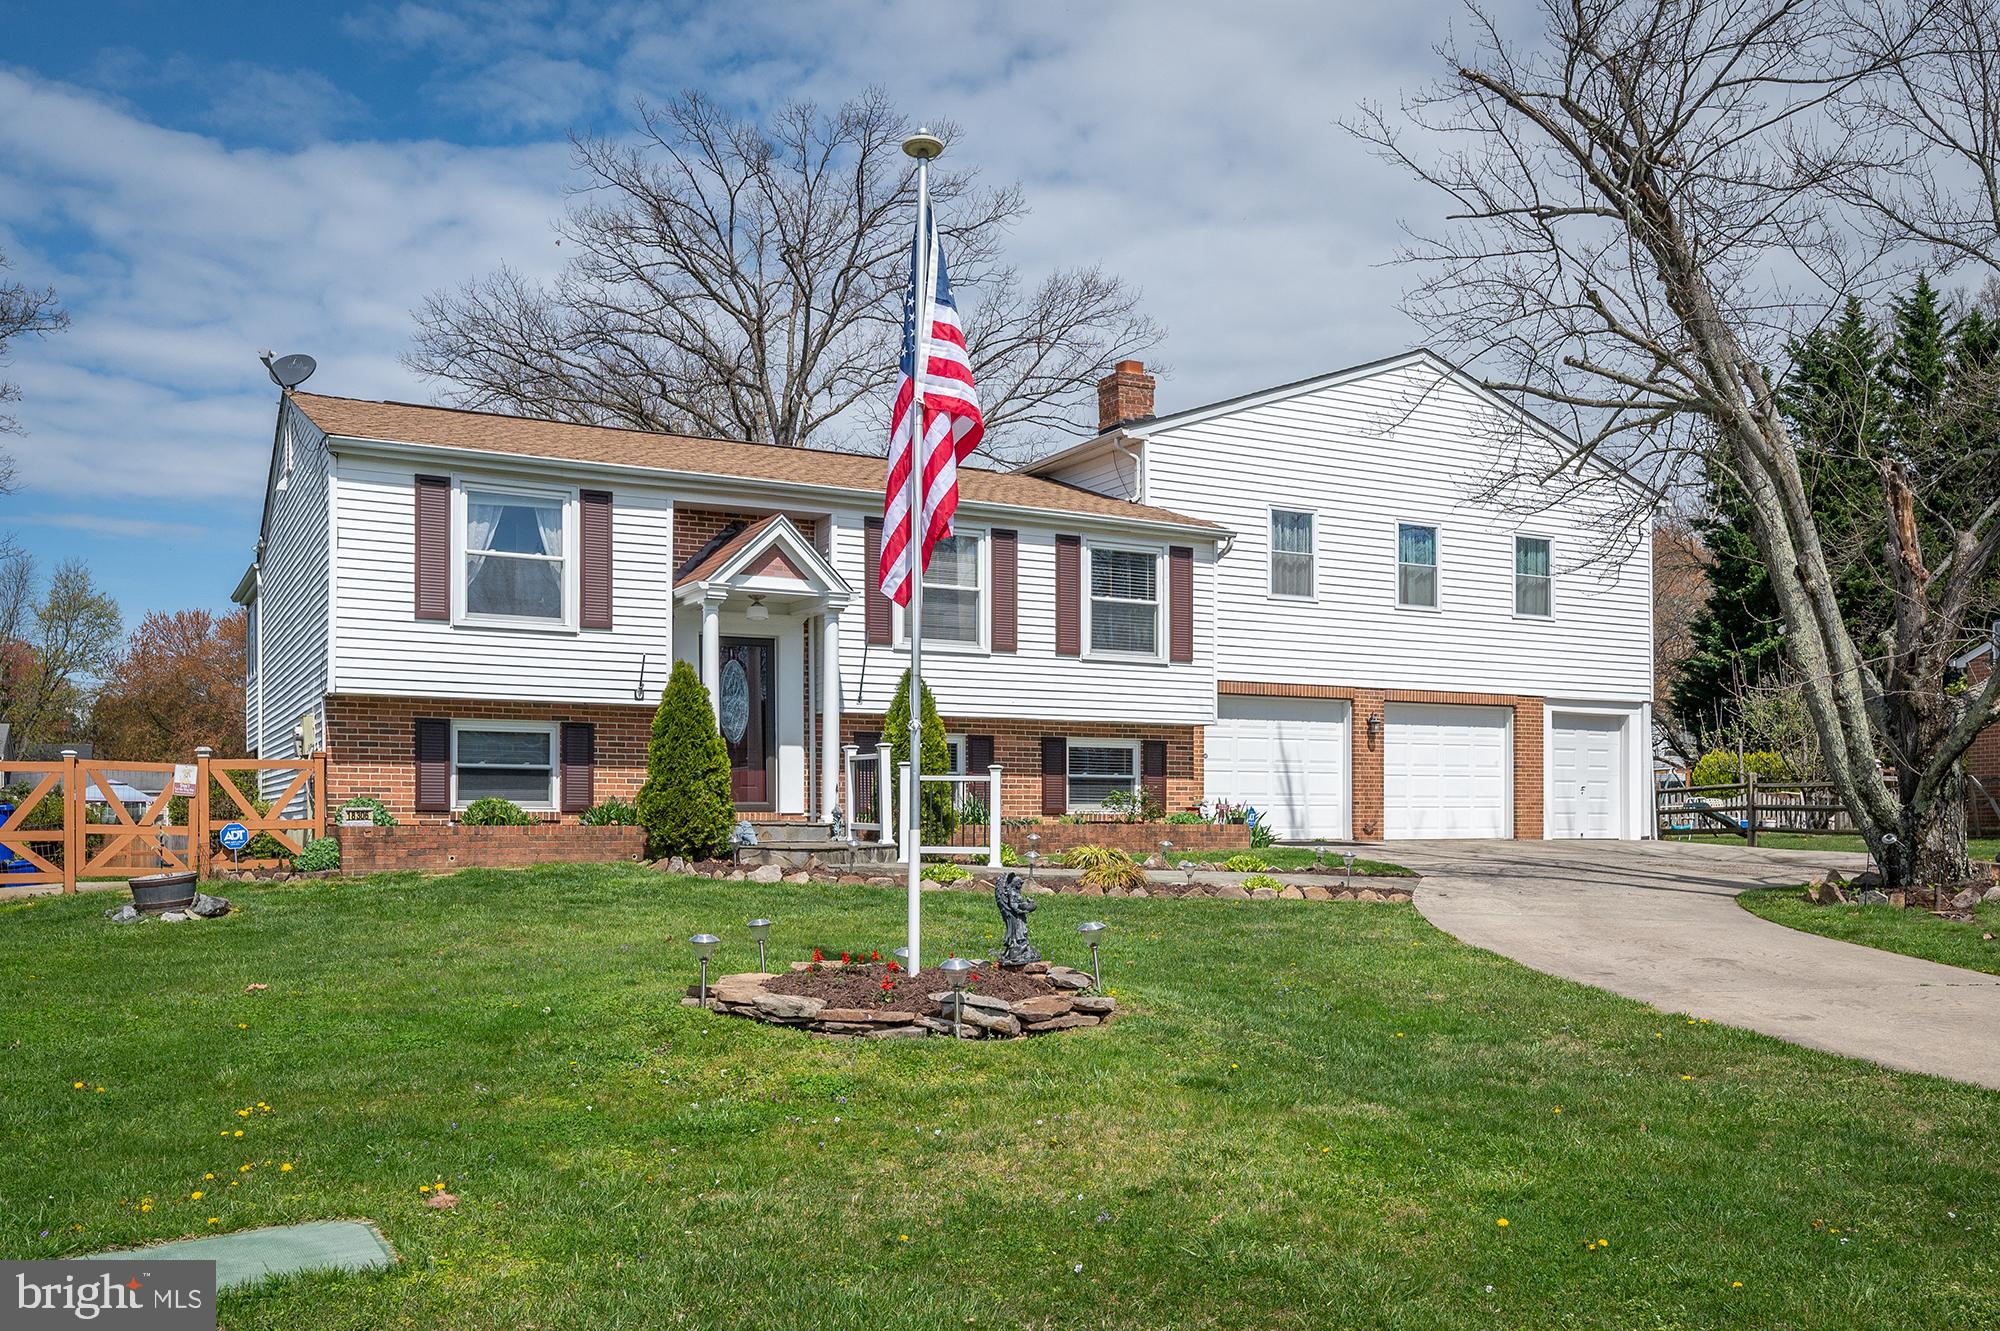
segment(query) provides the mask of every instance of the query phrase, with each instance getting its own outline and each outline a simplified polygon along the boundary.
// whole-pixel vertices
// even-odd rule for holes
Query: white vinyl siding
[[[557,805],[558,733],[555,724],[487,721],[455,721],[452,725],[452,795],[454,808],[462,808],[483,797],[511,800],[525,810],[548,811]]]
[[[1494,693],[1638,704],[1652,697],[1651,546],[1642,535],[1618,558],[1570,567],[1599,536],[1619,483],[1608,474],[1579,485],[1524,523],[1521,515],[1480,498],[1480,485],[1508,440],[1495,439],[1494,402],[1417,355],[1331,384],[1147,430],[1147,502],[1218,522],[1237,533],[1237,544],[1215,567],[1217,677],[1223,680]],[[1271,597],[1262,550],[1271,508],[1311,495],[1321,570],[1331,570],[1310,604]],[[1418,613],[1397,608],[1397,526],[1402,523],[1438,527],[1442,582],[1438,610]],[[1561,564],[1558,615],[1545,620],[1516,616],[1514,542],[1524,526],[1547,538]]]
[[[1521,616],[1547,618],[1553,615],[1552,543],[1546,538],[1519,536],[1515,540],[1515,613]]]
[[[1137,743],[1072,738],[1067,741],[1067,806],[1070,812],[1095,812],[1103,809],[1105,798],[1115,792],[1136,795],[1141,781],[1139,749]]]
[[[413,618],[414,474],[454,474],[461,487],[533,494],[547,490],[545,471],[540,477],[450,466],[450,458],[420,465],[340,454],[337,458],[337,568],[338,692],[440,699],[482,698],[656,706],[672,665],[669,602],[673,571],[672,500],[666,488],[619,481],[601,485],[613,493],[613,629],[604,632],[524,631],[520,623],[420,621]],[[572,561],[576,520],[567,521]],[[572,615],[576,599],[573,589],[566,598]],[[273,646],[267,624],[266,651]]]
[[[962,653],[926,655],[925,681],[944,716],[1032,720],[1077,726],[1111,723],[1202,726],[1214,718],[1215,643],[1212,593],[1217,567],[1209,541],[1189,540],[1194,552],[1194,661],[1183,663],[1134,656],[1088,653],[1080,657],[1059,657],[1055,650],[1055,536],[1060,532],[1098,540],[1093,524],[1026,520],[1025,515],[990,509],[970,518],[962,504],[960,517],[1017,531],[1017,651],[1012,653]],[[859,507],[835,511],[831,535],[833,564],[858,594],[841,618],[841,673],[848,712],[882,715],[909,660],[901,635],[894,645],[868,644],[859,592],[870,573],[863,566],[863,521],[874,513]],[[1159,636],[1165,646],[1164,611]]]
[[[246,697],[250,739],[257,756],[279,758],[297,757],[296,732],[301,719],[311,715],[315,732],[321,730],[329,678],[328,600],[329,592],[329,479],[331,462],[325,437],[288,399],[280,409],[269,497],[269,520],[260,567],[256,613],[261,649]],[[275,795],[292,774],[279,772],[260,775],[265,795]]]
[[[1273,596],[1308,599],[1314,596],[1314,515],[1308,512],[1273,509],[1269,528],[1270,550],[1270,591]]]

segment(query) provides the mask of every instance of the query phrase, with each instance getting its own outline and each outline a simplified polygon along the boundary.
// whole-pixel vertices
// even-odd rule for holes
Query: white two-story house
[[[1649,831],[1650,543],[1622,562],[1590,559],[1592,523],[1614,502],[1609,489],[1576,489],[1525,517],[1478,498],[1503,403],[1426,352],[1184,411],[1155,416],[1152,378],[1127,361],[1100,385],[1101,433],[1018,472],[964,468],[957,527],[926,573],[925,661],[959,771],[1003,768],[1003,818],[1093,811],[1113,792],[1151,791],[1170,810],[1221,800],[1251,804],[1293,838],[1643,836]],[[295,393],[280,401],[260,548],[236,595],[251,610],[248,743],[264,757],[326,749],[335,799],[374,794],[404,818],[443,819],[485,794],[557,815],[637,791],[654,707],[674,659],[696,665],[728,744],[738,808],[749,817],[827,820],[842,802],[843,745],[871,748],[908,658],[904,616],[875,589],[883,463],[876,457],[527,420],[503,415]]]
[[[909,656],[902,614],[877,589],[883,468],[881,458],[529,420],[485,413],[295,393],[280,400],[258,556],[235,594],[249,609],[248,744],[264,757],[325,749],[333,800],[375,795],[403,819],[446,819],[479,796],[503,796],[534,812],[574,814],[609,796],[632,797],[643,778],[652,717],[674,659],[696,664],[728,744],[737,806],[748,817],[826,820],[840,805],[843,743],[871,749]],[[1216,698],[1214,556],[1226,533],[1209,521],[1028,474],[965,468],[955,536],[940,547],[926,576],[926,682],[937,698],[959,770],[1003,769],[1003,818],[1096,809],[1109,792],[1149,790],[1170,808],[1202,800],[1202,741]]]
[[[1220,523],[1230,535],[1215,571],[1217,714],[1204,739],[1204,795],[1264,809],[1288,835],[1332,838],[1650,836],[1652,644],[1650,540],[1634,540],[1623,558],[1605,558],[1604,521],[1629,503],[1631,482],[1604,469],[1535,503],[1482,498],[1501,450],[1562,448],[1551,430],[1423,350],[1180,412],[1154,415],[1154,382],[1138,362],[1123,362],[1100,386],[1100,435],[1035,463],[1029,471],[1140,505],[1158,505]]]

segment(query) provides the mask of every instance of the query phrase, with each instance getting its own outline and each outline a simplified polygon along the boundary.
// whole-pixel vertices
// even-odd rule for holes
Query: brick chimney
[[[1155,381],[1139,360],[1121,360],[1114,365],[1113,372],[1098,382],[1099,433],[1106,433],[1124,424],[1153,417]]]

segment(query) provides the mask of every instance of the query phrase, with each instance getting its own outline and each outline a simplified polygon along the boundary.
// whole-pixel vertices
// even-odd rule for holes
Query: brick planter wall
[[[629,826],[592,827],[574,823],[547,822],[524,826],[464,826],[445,824],[424,824],[389,827],[346,827],[333,830],[341,844],[343,874],[364,874],[395,870],[447,872],[465,868],[520,868],[545,863],[595,863],[639,860],[645,851],[645,829]]]
[[[1178,824],[1099,822],[1079,824],[1044,822],[1031,827],[1003,828],[1003,842],[1024,855],[1031,847],[1027,839],[1030,832],[1041,837],[1032,847],[1046,856],[1077,846],[1094,845],[1124,850],[1139,858],[1160,852],[1160,841],[1171,841],[1176,850],[1249,850],[1251,829],[1245,824]]]

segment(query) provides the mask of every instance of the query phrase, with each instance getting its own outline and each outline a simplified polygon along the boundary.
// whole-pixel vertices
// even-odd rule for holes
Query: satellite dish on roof
[[[267,350],[260,357],[274,383],[287,391],[294,389],[312,375],[317,368],[315,359],[309,355],[291,354],[273,360]]]

